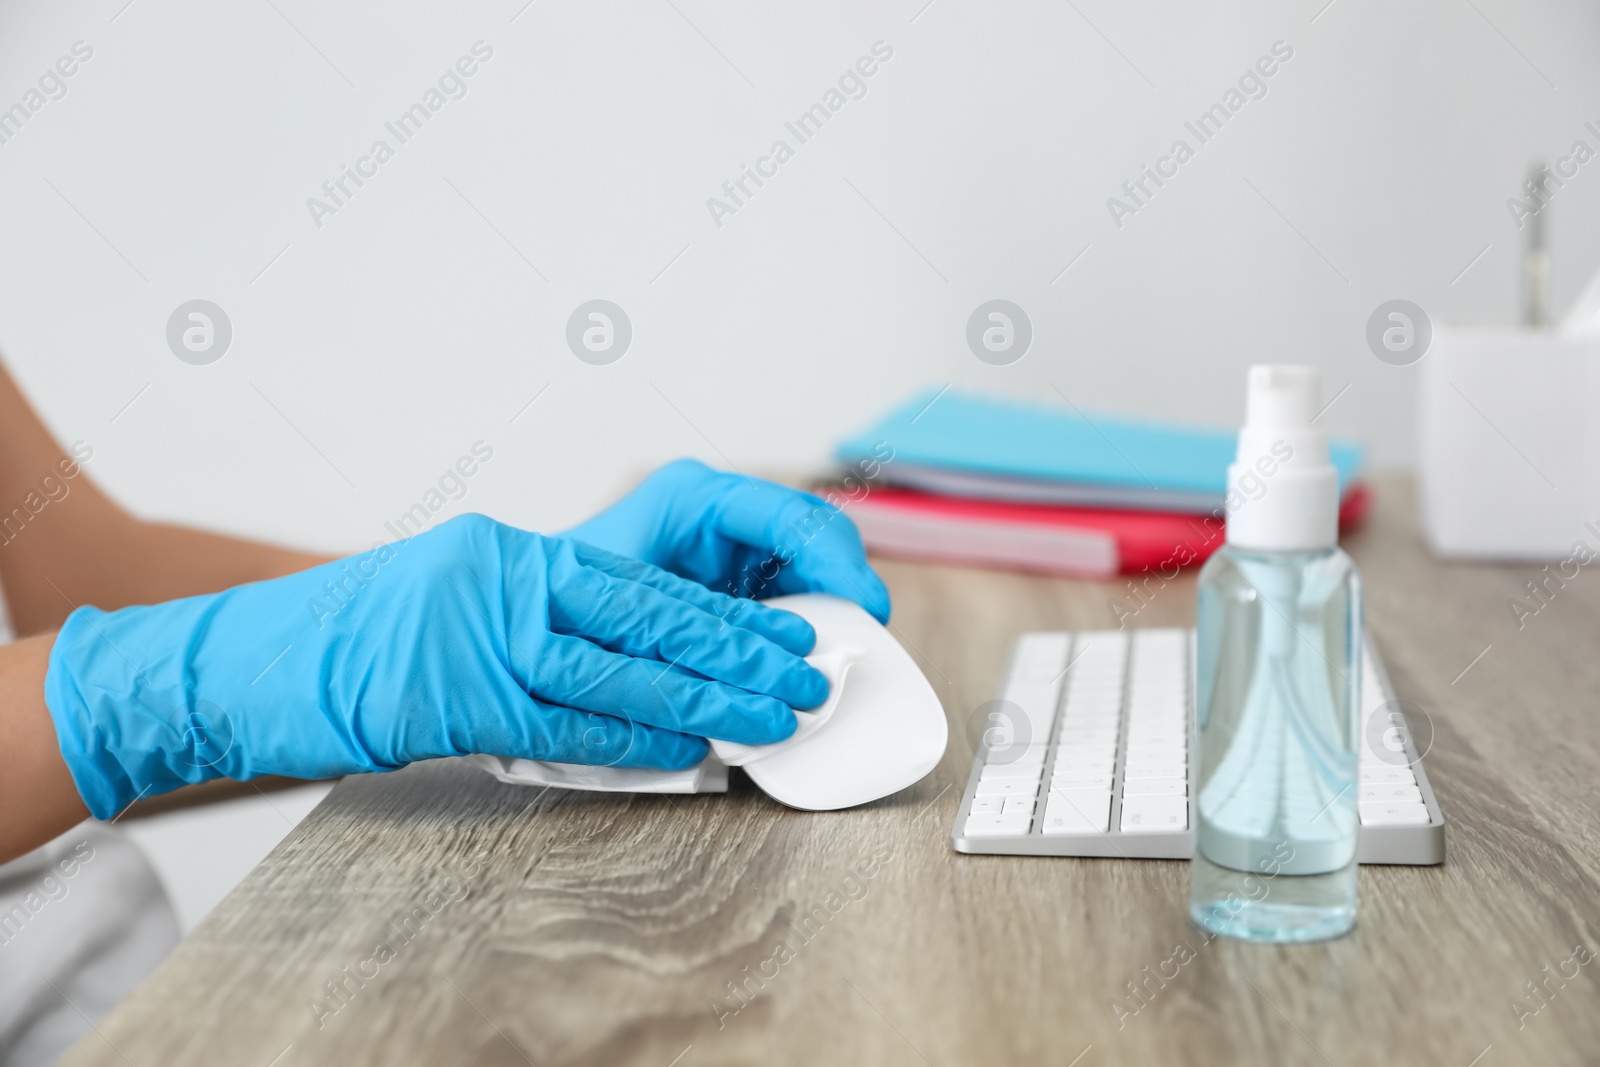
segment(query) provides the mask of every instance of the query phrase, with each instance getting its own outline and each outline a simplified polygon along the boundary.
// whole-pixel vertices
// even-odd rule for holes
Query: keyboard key
[[[1011,746],[986,750],[985,755],[985,766],[1043,765],[1049,748],[1043,744],[1023,746]]]
[[[1130,744],[1127,753],[1127,763],[1187,763],[1187,748],[1183,745],[1162,744],[1158,745],[1136,745]]]
[[[1083,736],[1064,736],[1059,738],[1056,746],[1058,752],[1080,751],[1115,754],[1118,743],[1117,734],[1110,734]]]
[[[1101,741],[1076,741],[1068,737],[1056,743],[1056,756],[1059,760],[1070,755],[1081,755],[1086,758],[1117,757],[1117,739],[1101,739]]]
[[[1183,797],[1167,796],[1136,796],[1123,799],[1120,829],[1124,833],[1139,833],[1181,831],[1187,829],[1187,799]]]
[[[1070,703],[1063,713],[1063,727],[1082,725],[1102,725],[1108,723],[1117,723],[1120,718],[1120,709],[1115,703],[1099,706],[1087,706]]]
[[[1115,720],[1098,724],[1063,724],[1058,739],[1058,744],[1077,743],[1085,743],[1097,741],[1115,741],[1119,735],[1119,728]]]
[[[1129,717],[1131,723],[1149,725],[1153,727],[1177,727],[1187,722],[1187,710],[1179,706],[1143,706],[1131,704],[1129,710]]]
[[[1083,738],[1064,735],[1057,738],[1055,746],[1058,752],[1071,751],[1107,751],[1114,754],[1119,746],[1119,736],[1114,734],[1090,738]]]
[[[1156,731],[1145,729],[1133,728],[1128,731],[1128,746],[1130,750],[1145,750],[1155,748],[1173,748],[1186,747],[1186,735],[1178,729]]]
[[[1124,775],[1127,780],[1155,778],[1187,778],[1187,766],[1181,762],[1160,763],[1148,761],[1139,761],[1129,760]]]
[[[980,773],[980,781],[989,781],[1014,778],[1019,779],[1037,780],[1041,776],[1042,764],[1027,763],[1025,764],[995,764],[985,765]]]
[[[1002,779],[985,781],[980,780],[976,788],[975,797],[997,796],[1035,796],[1038,791],[1038,780],[1031,779]]]
[[[1172,743],[1187,740],[1187,731],[1185,723],[1179,719],[1167,723],[1149,721],[1131,720],[1126,731],[1131,742]]]
[[[1120,699],[1123,692],[1122,680],[1119,674],[1102,672],[1097,674],[1069,674],[1066,684],[1066,692],[1072,697],[1082,699]]]
[[[1123,672],[1120,668],[1102,669],[1085,666],[1081,663],[1068,672],[1066,684],[1069,692],[1091,694],[1122,693],[1124,686]]]
[[[1188,741],[1186,731],[1166,731],[1158,734],[1152,734],[1148,732],[1132,733],[1127,739],[1127,747],[1131,753],[1141,753],[1167,751],[1187,751]]]
[[[1183,721],[1187,715],[1187,701],[1181,696],[1142,696],[1134,693],[1129,700],[1129,717],[1135,720],[1148,719],[1162,721]]]
[[[1048,798],[1041,832],[1047,834],[1104,833],[1108,827],[1111,796],[1109,790],[1052,790]]]
[[[1121,687],[1125,677],[1124,663],[1119,660],[1098,659],[1091,655],[1078,655],[1067,674],[1069,683],[1081,686]]]
[[[1378,826],[1425,825],[1431,821],[1426,806],[1419,801],[1414,803],[1400,803],[1378,802],[1358,804],[1361,825]]]
[[[1068,684],[1082,688],[1121,689],[1123,685],[1125,672],[1121,663],[1108,661],[1096,662],[1090,657],[1079,657],[1067,673]]]
[[[1158,735],[1153,735],[1147,732],[1142,734],[1131,732],[1127,739],[1127,747],[1130,753],[1136,752],[1142,754],[1154,751],[1187,751],[1187,735],[1180,731],[1165,731]]]
[[[970,837],[1016,836],[1026,834],[1032,823],[1032,815],[1024,813],[1013,814],[986,814],[969,816],[964,828],[964,835]]]
[[[1136,707],[1130,708],[1129,717],[1130,727],[1145,728],[1153,730],[1181,730],[1186,724],[1188,715],[1183,711],[1174,709],[1168,710],[1140,709]]]
[[[1186,724],[1177,722],[1163,725],[1145,723],[1129,722],[1126,732],[1131,745],[1188,745],[1188,730]]]
[[[1068,691],[1064,706],[1066,715],[1081,717],[1116,718],[1120,716],[1121,706],[1120,694],[1112,692],[1085,694]]]
[[[1415,784],[1415,776],[1409,767],[1391,767],[1377,768],[1361,767],[1359,775],[1360,785],[1403,784]]]
[[[1118,734],[1114,732],[1108,732],[1087,736],[1065,731],[1055,740],[1055,747],[1059,749],[1073,749],[1106,748],[1114,751],[1118,743]]]
[[[1114,773],[1115,763],[1114,754],[1107,753],[1101,756],[1086,758],[1080,755],[1070,755],[1063,752],[1058,758],[1054,766],[1054,775],[1058,777],[1071,776],[1105,776],[1109,778]]]
[[[1421,791],[1416,785],[1396,784],[1387,785],[1363,785],[1358,792],[1358,802],[1363,803],[1383,802],[1391,804],[1400,803],[1422,803]]]
[[[1081,719],[1106,720],[1120,718],[1121,704],[1119,695],[1114,693],[1088,698],[1070,692],[1064,704],[1063,713],[1065,721]]]
[[[1109,791],[1112,787],[1112,774],[1095,775],[1088,775],[1075,773],[1069,770],[1065,775],[1058,769],[1051,782],[1051,790],[1093,789]]]
[[[1102,752],[1115,753],[1118,746],[1117,738],[1113,736],[1087,739],[1068,736],[1057,739],[1055,746],[1058,752],[1078,751],[1098,753]]]
[[[1116,769],[1116,762],[1114,757],[1107,755],[1094,758],[1081,758],[1063,753],[1053,766],[1052,777],[1095,775],[1112,775]]]
[[[1003,699],[1015,707],[1003,711],[992,711],[989,729],[999,735],[999,739],[1009,745],[1019,742],[1040,742],[1048,738],[1054,724],[1056,713],[1056,700],[1052,697],[1014,695],[1008,690]]]
[[[1121,686],[1124,679],[1124,664],[1120,659],[1098,658],[1092,655],[1077,655],[1068,673],[1069,682],[1081,685],[1088,685],[1092,684]]]
[[[1126,781],[1124,785],[1124,797],[1157,796],[1187,796],[1187,778],[1169,778],[1167,779],[1137,779]]]
[[[971,815],[988,814],[999,814],[1003,812],[1004,803],[1009,798],[994,796],[992,797],[975,797],[971,806]]]
[[[1116,770],[1116,760],[1113,752],[1087,753],[1070,753],[1063,751],[1058,757],[1053,767],[1053,776],[1080,775],[1111,775]]]
[[[1080,724],[1064,724],[1055,740],[1058,746],[1071,743],[1084,744],[1097,740],[1103,743],[1114,744],[1120,735],[1120,729],[1117,720],[1113,719],[1101,724],[1090,725]]]
[[[1035,798],[1030,796],[1011,796],[1002,798],[981,798],[985,799],[1002,799],[1004,805],[1002,810],[1004,814],[1026,813],[1031,815],[1035,808]]]
[[[1070,637],[1068,633],[1043,632],[1025,634],[1018,638],[1013,653],[1011,677],[1020,681],[1033,682],[1051,682],[1057,679],[1069,661],[1068,656]]]
[[[1390,765],[1405,765],[1411,757],[1401,737],[1391,731],[1381,736],[1373,736],[1369,733],[1358,744],[1358,757],[1365,761]],[[1375,724],[1371,729],[1379,729]]]

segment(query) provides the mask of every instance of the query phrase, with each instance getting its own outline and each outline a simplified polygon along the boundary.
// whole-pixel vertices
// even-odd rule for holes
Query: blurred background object
[[[825,493],[856,522],[869,551],[898,557],[1095,578],[1154,570],[1174,577],[1180,567],[1203,562],[1221,543],[1227,517],[1271,493],[1278,466],[1295,454],[1286,440],[1234,489],[1229,488],[1228,469],[1237,454],[1234,434],[1092,413],[1071,404],[1030,404],[944,388],[917,397],[839,444],[836,455],[848,473]],[[1360,481],[1362,450],[1346,441],[1331,449],[1340,478],[1341,526],[1348,529],[1363,518],[1370,492]]]
[[[1600,338],[1556,335],[1541,329],[1441,330],[1421,366],[1423,373],[1419,499],[1421,527],[1432,550],[1445,558],[1539,562],[1565,560],[1581,542],[1590,554],[1600,551],[1600,379],[1595,366],[1600,354]]]
[[[0,347],[60,438],[94,445],[93,476],[140,513],[341,551],[371,544],[480,439],[496,456],[438,515],[474,509],[547,530],[581,519],[659,461],[684,453],[749,470],[822,465],[836,440],[924,388],[946,385],[1079,407],[1226,428],[1240,420],[1237,380],[1250,362],[1290,358],[1322,369],[1333,434],[1362,442],[1375,469],[1414,464],[1419,369],[1384,365],[1362,341],[1373,308],[1403,298],[1454,326],[1518,322],[1523,250],[1514,210],[1529,159],[1567,156],[1600,98],[1600,9],[1572,0],[1530,8],[1503,2],[1110,5],[825,4],[756,9],[709,3],[391,5],[113,1],[84,5],[0,4],[0,109],[22,104],[27,117],[0,124],[0,192],[8,206],[0,279]],[[1600,174],[1591,163],[1564,180],[1550,237],[1550,312],[1559,319],[1600,260]],[[974,309],[998,299],[1022,309],[1031,332],[1026,352],[1009,364],[977,357],[967,339]],[[599,364],[569,350],[569,319],[595,299],[621,309],[631,336],[619,359]],[[219,359],[195,364],[169,346],[169,320],[199,299],[223,311],[231,336]],[[204,339],[187,310],[174,336]]]

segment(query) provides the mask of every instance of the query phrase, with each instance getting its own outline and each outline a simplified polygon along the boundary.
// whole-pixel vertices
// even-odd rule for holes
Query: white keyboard
[[[954,848],[967,853],[1185,859],[1193,852],[1193,630],[1146,629],[1133,631],[1037,632],[1019,637],[970,775],[952,832]],[[1378,714],[1381,739],[1361,738],[1359,770],[1360,863],[1427,865],[1444,861],[1444,820],[1369,638],[1363,650],[1362,725]]]

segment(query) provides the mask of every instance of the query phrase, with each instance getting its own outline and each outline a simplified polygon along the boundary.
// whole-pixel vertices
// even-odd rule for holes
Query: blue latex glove
[[[683,459],[660,468],[628,496],[565,535],[652,564],[712,588],[738,596],[759,598],[805,592],[826,592],[856,602],[881,622],[887,623],[891,608],[888,590],[868,564],[858,531],[845,514],[816,496],[738,474],[714,471],[698,461]]]
[[[817,707],[828,695],[827,679],[801,658],[815,645],[811,626],[795,615],[719,594],[655,568],[569,539],[545,537],[468,514],[414,538],[296,574],[215,594],[108,613],[87,606],[72,613],[56,638],[44,687],[64,756],[80,793],[96,818],[111,818],[138,797],[217,777],[247,779],[264,773],[309,778],[394,769],[416,760],[471,753],[588,764],[685,768],[705,757],[707,736],[760,745],[782,740],[796,729],[792,708]]]

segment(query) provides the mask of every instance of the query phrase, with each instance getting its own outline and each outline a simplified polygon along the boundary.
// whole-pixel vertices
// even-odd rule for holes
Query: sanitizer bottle
[[[1305,942],[1337,937],[1353,928],[1357,903],[1357,753],[1362,631],[1362,588],[1352,560],[1337,547],[1338,485],[1325,434],[1315,423],[1320,401],[1318,375],[1309,367],[1258,364],[1248,371],[1247,416],[1229,472],[1225,545],[1205,565],[1198,579],[1196,681],[1198,752],[1196,848],[1191,867],[1191,918],[1208,933],[1264,942]]]

